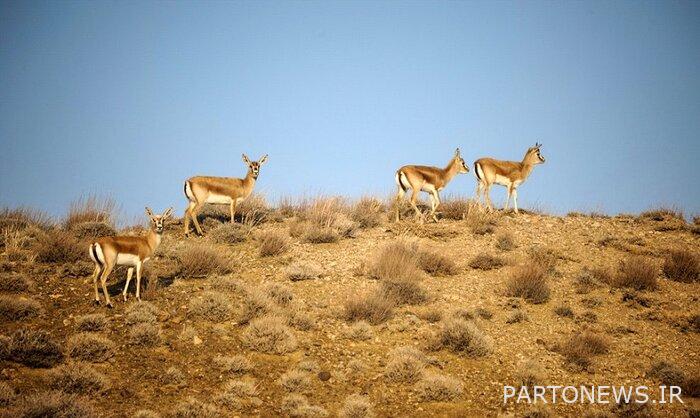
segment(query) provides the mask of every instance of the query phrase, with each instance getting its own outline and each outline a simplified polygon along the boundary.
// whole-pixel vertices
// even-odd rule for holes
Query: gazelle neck
[[[444,174],[444,180],[446,183],[448,182],[459,173],[459,164],[457,158],[452,158],[446,167],[442,170]]]
[[[254,174],[252,170],[253,169],[248,169],[246,176],[243,180],[246,185],[254,185],[258,175]]]
[[[521,163],[521,171],[523,178],[524,179],[528,177],[534,168],[534,163],[528,160],[528,156],[527,152]]]
[[[162,239],[162,232],[157,232],[154,228],[150,228],[148,233],[146,237],[148,245],[152,252],[155,252],[156,248],[159,246]]]

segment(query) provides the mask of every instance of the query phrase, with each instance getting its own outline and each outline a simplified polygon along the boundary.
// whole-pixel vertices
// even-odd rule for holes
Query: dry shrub
[[[521,297],[530,303],[537,304],[543,303],[549,300],[550,296],[550,289],[546,279],[545,270],[537,264],[529,263],[517,267],[512,271],[509,279],[506,284],[506,288],[505,295],[512,297]]]
[[[281,399],[281,409],[284,414],[292,418],[301,418],[324,417],[328,416],[328,412],[322,407],[310,404],[308,400],[304,395],[298,394],[290,394]]]
[[[231,269],[229,261],[222,256],[221,252],[215,246],[204,244],[190,244],[185,247],[178,256],[182,267],[181,274],[187,278],[202,278],[210,275],[230,273]]]
[[[434,275],[438,275],[445,276],[457,274],[458,269],[453,260],[446,256],[434,251],[422,249],[418,254],[418,266],[427,273]]]
[[[227,373],[242,374],[251,371],[253,368],[253,364],[245,357],[241,355],[236,355],[234,356],[217,356],[213,358],[214,363],[222,373]]]
[[[413,305],[425,303],[430,299],[428,293],[418,280],[413,277],[398,277],[394,278],[386,278],[380,282],[380,290],[383,295],[395,305],[402,305],[406,304]]]
[[[516,309],[509,314],[506,320],[507,325],[508,324],[512,324],[517,323],[528,320],[528,316],[526,312],[520,309]]]
[[[105,314],[86,314],[88,315],[77,316],[75,322],[76,328],[78,331],[91,332],[96,332],[101,331],[105,329],[107,325],[107,320]]]
[[[304,371],[295,369],[286,372],[279,378],[279,383],[286,392],[302,393],[308,391],[311,387],[311,377],[309,373]]]
[[[67,349],[68,353],[71,358],[90,362],[101,362],[106,360],[113,356],[114,352],[114,343],[106,338],[96,334],[83,332],[74,335],[69,338],[67,342]]]
[[[310,262],[304,261],[293,262],[286,270],[286,275],[289,280],[294,281],[311,280],[320,278],[323,274],[323,270],[318,264]]]
[[[489,320],[493,317],[493,313],[487,309],[481,307],[477,307],[476,309],[475,307],[474,313],[478,316],[483,319]]]
[[[161,418],[160,414],[154,411],[146,409],[143,409],[136,411],[133,416],[133,418]]]
[[[230,318],[232,313],[232,305],[228,297],[221,293],[212,291],[208,291],[201,294],[201,296],[192,301],[190,305],[190,314],[197,318],[215,322],[222,322]]]
[[[5,321],[18,321],[38,316],[43,311],[40,303],[32,299],[20,298],[13,296],[0,295],[0,320]]]
[[[648,373],[649,376],[659,381],[663,384],[669,386],[681,386],[685,380],[685,375],[681,369],[671,363],[664,361],[656,361],[651,367]]]
[[[320,226],[312,223],[305,223],[303,226],[303,231],[301,235],[302,241],[315,244],[328,243],[334,243],[340,240],[340,236],[336,230],[332,228]]]
[[[373,325],[378,325],[390,319],[393,315],[394,303],[381,292],[373,292],[373,293],[357,296],[353,296],[346,301],[344,308],[344,319],[349,322],[354,322],[363,320]]]
[[[105,223],[112,226],[115,218],[116,202],[110,198],[102,198],[92,195],[86,198],[82,197],[72,202],[69,207],[68,213],[63,223],[65,228],[69,230],[73,229],[76,225],[87,222],[96,222]]]
[[[532,359],[528,359],[519,363],[515,374],[517,386],[528,387],[531,391],[534,386],[543,384],[545,377],[544,370],[540,363]]]
[[[429,308],[431,309],[426,309],[418,312],[418,317],[430,323],[436,323],[442,320],[443,314],[439,309],[435,308]]]
[[[559,306],[555,307],[554,312],[559,316],[563,317],[572,318],[574,317],[574,313],[570,306],[566,305],[557,305]]]
[[[480,253],[469,262],[469,266],[474,269],[484,270],[488,270],[497,269],[502,267],[506,264],[505,260],[501,257],[492,255],[485,253]]]
[[[104,222],[97,222],[89,221],[75,224],[69,229],[78,239],[85,239],[116,235],[116,230],[108,224]]]
[[[30,283],[24,276],[17,273],[11,272],[6,273],[0,273],[0,292],[14,293],[18,293],[28,291],[30,288]]]
[[[160,375],[158,380],[162,383],[165,384],[177,385],[178,386],[183,385],[186,381],[186,375],[178,368],[174,366],[170,366],[162,375]]]
[[[371,278],[378,279],[382,279],[400,277],[413,277],[420,278],[421,274],[415,261],[418,253],[418,243],[410,240],[397,240],[388,244],[382,248],[369,265],[367,273]]]
[[[14,401],[16,397],[16,393],[13,387],[3,381],[0,381],[0,407],[5,407],[10,405]]]
[[[4,249],[4,254],[9,262],[33,262],[36,258],[36,254],[30,250],[35,244],[37,240],[45,235],[43,231],[35,227],[32,226],[21,229],[18,227],[9,227],[2,229],[2,240],[0,240],[0,249]]]
[[[485,211],[478,208],[473,208],[475,209],[470,211],[466,219],[468,225],[473,234],[478,235],[483,235],[495,233],[495,228],[497,224],[498,213]]]
[[[168,415],[173,418],[218,418],[222,416],[221,411],[213,405],[199,401],[194,398],[188,398],[188,399],[177,404],[174,410]]]
[[[607,353],[609,350],[609,343],[604,337],[587,330],[572,335],[569,339],[557,347],[557,351],[564,355],[567,362],[572,365],[583,370],[587,369],[591,366],[593,356]]]
[[[676,250],[670,252],[665,258],[663,266],[663,273],[670,279],[685,283],[692,283],[700,281],[700,258],[694,254],[686,250]]]
[[[266,316],[251,321],[249,326],[243,332],[242,337],[242,341],[245,346],[252,350],[270,354],[284,354],[292,352],[296,350],[298,345],[297,340],[292,331],[285,325],[285,321],[281,318],[274,316]]]
[[[23,229],[31,227],[35,227],[44,230],[48,229],[54,224],[52,217],[43,211],[25,207],[20,207],[11,209],[6,207],[1,209],[0,210],[0,230],[4,230],[9,228],[16,229]]]
[[[156,324],[146,323],[139,323],[130,327],[129,332],[129,340],[131,344],[139,346],[152,347],[160,344],[162,339],[161,335],[160,326]]]
[[[55,229],[49,231],[34,243],[34,251],[36,254],[36,260],[43,263],[71,263],[87,257],[87,246],[81,245],[72,234],[64,231]]]
[[[360,228],[373,228],[382,225],[386,220],[386,206],[379,200],[372,197],[363,197],[350,208],[350,219],[358,224]]]
[[[208,235],[217,243],[222,244],[234,244],[246,241],[250,233],[250,228],[247,226],[239,224],[225,223],[213,229]]]
[[[403,346],[393,349],[388,355],[388,360],[384,374],[389,381],[396,382],[414,382],[422,377],[424,369],[426,365],[426,356],[416,348],[408,346]]]
[[[658,287],[657,280],[657,266],[650,260],[642,256],[631,256],[626,259],[621,261],[617,273],[612,282],[613,286],[620,287],[631,288],[637,290],[654,290]]]
[[[146,323],[154,324],[158,322],[157,316],[158,312],[158,308],[152,303],[143,301],[130,304],[125,311],[125,321],[127,325]]]
[[[431,344],[431,348],[437,350],[444,348],[461,355],[471,357],[479,357],[487,355],[492,352],[492,342],[491,338],[485,335],[473,322],[458,318],[452,317],[443,321],[441,328],[433,337]]]
[[[555,270],[559,256],[556,251],[551,248],[547,247],[540,247],[536,246],[529,249],[527,252],[531,262],[540,267],[547,273],[553,273]]]
[[[420,379],[415,386],[416,391],[420,399],[424,401],[450,401],[459,397],[462,393],[462,384],[459,380],[452,377],[442,375],[433,373],[428,373]]]
[[[597,278],[601,277],[601,272],[603,271],[607,272],[607,270],[597,269],[597,273],[594,271],[584,267],[578,275],[574,280],[575,289],[577,294],[587,294],[592,290],[600,286],[600,280]],[[609,280],[609,276],[607,279]]]
[[[258,193],[254,193],[238,204],[236,208],[235,219],[244,225],[251,227],[273,219],[273,211],[270,209],[264,196]]]
[[[682,212],[671,208],[663,207],[649,210],[640,213],[639,218],[643,220],[659,221],[663,221],[671,219],[676,219],[685,222],[684,216]]]
[[[14,408],[10,412],[10,416],[26,418],[85,418],[98,417],[97,413],[86,397],[73,394],[68,394],[61,391],[48,391],[35,393],[26,397]]]
[[[495,246],[498,250],[506,252],[514,249],[518,246],[516,246],[514,238],[512,234],[508,232],[502,234],[497,237]]]
[[[288,325],[298,330],[305,331],[312,330],[315,326],[316,322],[315,318],[304,305],[296,304],[290,307],[287,311],[287,325]]]
[[[265,287],[265,291],[268,297],[269,297],[276,303],[281,306],[288,306],[292,302],[293,298],[293,292],[289,286],[277,283],[270,283]]]
[[[338,414],[340,418],[373,418],[375,415],[371,404],[368,397],[358,394],[353,394],[348,396],[345,400],[342,408]]]
[[[261,317],[276,311],[276,307],[274,303],[267,295],[267,294],[256,288],[246,291],[246,292],[242,302],[242,310],[237,321],[241,324],[245,324],[256,318]]]
[[[53,340],[50,334],[44,331],[37,331],[26,329],[21,329],[16,331],[12,334],[6,349],[3,350],[2,357],[15,362],[23,364],[30,367],[44,368],[51,367],[63,361],[63,355],[62,348],[57,342]]]
[[[319,198],[308,204],[298,213],[298,218],[299,222],[294,227],[294,235],[301,237],[303,241],[313,243],[334,242],[341,238],[354,237],[359,226],[358,223],[350,219],[346,213],[347,209],[342,198]]]
[[[346,212],[346,206],[343,198],[339,197],[332,197],[328,198],[318,198],[307,204],[303,205],[299,214],[299,218],[304,221],[308,221],[322,227],[333,227]]]
[[[373,333],[372,328],[368,322],[364,321],[359,321],[349,326],[345,332],[345,336],[350,339],[363,341],[371,339],[373,337]]]
[[[447,196],[445,200],[440,203],[439,210],[442,219],[459,220],[465,220],[476,208],[475,202],[473,200],[459,197]]]
[[[224,385],[222,393],[217,397],[216,402],[229,408],[240,409],[245,405],[245,399],[257,395],[257,386],[254,380],[250,379],[246,379],[244,380],[230,380]]]
[[[68,393],[73,393],[89,395],[102,393],[110,387],[110,380],[104,375],[95,370],[93,366],[79,362],[62,365],[49,371],[48,376],[49,388],[56,390],[62,390]]]
[[[260,245],[259,252],[262,257],[276,256],[288,251],[290,244],[290,239],[283,231],[262,231],[258,237]]]

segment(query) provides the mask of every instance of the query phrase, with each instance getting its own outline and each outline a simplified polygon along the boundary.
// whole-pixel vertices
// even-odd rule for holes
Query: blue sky
[[[339,2],[21,2],[0,2],[0,206],[30,205],[60,215],[77,196],[93,193],[112,196],[129,215],[138,215],[146,204],[157,210],[174,205],[179,213],[186,207],[181,182],[194,174],[244,176],[241,152],[255,158],[270,154],[256,187],[273,202],[280,196],[322,193],[352,196],[394,192],[394,171],[405,163],[444,165],[458,145],[468,162],[484,156],[520,160],[527,147],[539,140],[548,163],[537,167],[518,195],[521,207],[536,206],[560,213],[575,209],[631,213],[661,204],[683,208],[689,214],[700,213],[700,188],[697,184],[700,149],[700,2],[534,2],[343,1]],[[472,173],[455,179],[443,193],[473,195],[475,183]],[[502,204],[504,193],[498,189],[493,199]]]

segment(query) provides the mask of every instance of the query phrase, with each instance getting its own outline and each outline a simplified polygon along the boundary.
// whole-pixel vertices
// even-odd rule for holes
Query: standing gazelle
[[[477,185],[476,194],[477,200],[481,205],[481,193],[483,192],[484,200],[490,210],[494,210],[490,197],[490,187],[495,183],[507,187],[508,196],[505,205],[504,210],[508,209],[509,204],[511,197],[513,198],[514,210],[518,214],[517,199],[517,187],[523,183],[528,177],[532,171],[535,165],[545,163],[545,158],[541,156],[540,150],[541,144],[536,143],[534,147],[529,148],[521,162],[496,160],[491,158],[482,158],[475,161],[475,175],[477,179]]]
[[[192,220],[198,235],[204,235],[196,217],[205,203],[217,204],[230,204],[230,223],[233,223],[236,205],[244,200],[252,193],[261,165],[267,161],[267,154],[258,161],[251,161],[244,153],[242,157],[244,162],[248,167],[247,175],[244,179],[225,177],[197,176],[189,178],[184,184],[184,192],[189,202],[185,212],[184,227],[185,236],[189,236],[189,224]]]
[[[440,203],[439,192],[451,181],[453,177],[460,173],[468,173],[469,169],[460,155],[460,150],[457,148],[453,157],[444,169],[436,167],[428,166],[407,165],[400,168],[395,175],[395,179],[398,189],[396,207],[396,220],[400,221],[399,205],[408,189],[413,190],[410,199],[410,203],[416,213],[416,215],[422,222],[422,215],[416,204],[418,193],[422,191],[429,193],[431,201],[431,211],[429,215],[433,220],[437,222],[437,218],[435,212]]]
[[[140,290],[141,274],[143,263],[149,260],[161,242],[164,222],[171,217],[172,208],[167,209],[162,215],[154,215],[150,208],[146,207],[146,213],[150,221],[150,228],[147,234],[143,236],[112,236],[99,238],[92,243],[89,248],[89,253],[96,266],[93,278],[96,304],[100,303],[97,281],[99,277],[107,306],[111,308],[112,304],[106,286],[107,279],[113,268],[117,265],[128,265],[126,284],[123,291],[123,297],[126,302],[128,287],[135,267],[137,280],[136,297],[140,301]]]

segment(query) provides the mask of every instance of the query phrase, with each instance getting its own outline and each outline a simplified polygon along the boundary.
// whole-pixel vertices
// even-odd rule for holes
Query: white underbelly
[[[118,254],[117,256],[116,265],[136,266],[140,261],[138,255],[126,254]]]
[[[421,188],[421,190],[426,192],[431,193],[435,191],[435,189],[434,185],[430,184],[424,184]]]
[[[216,194],[210,193],[206,199],[206,203],[215,204],[229,204],[233,201],[232,200],[230,196]]]
[[[497,174],[495,177],[494,182],[495,183],[501,185],[508,186],[512,183],[511,182],[510,178],[503,176]]]

